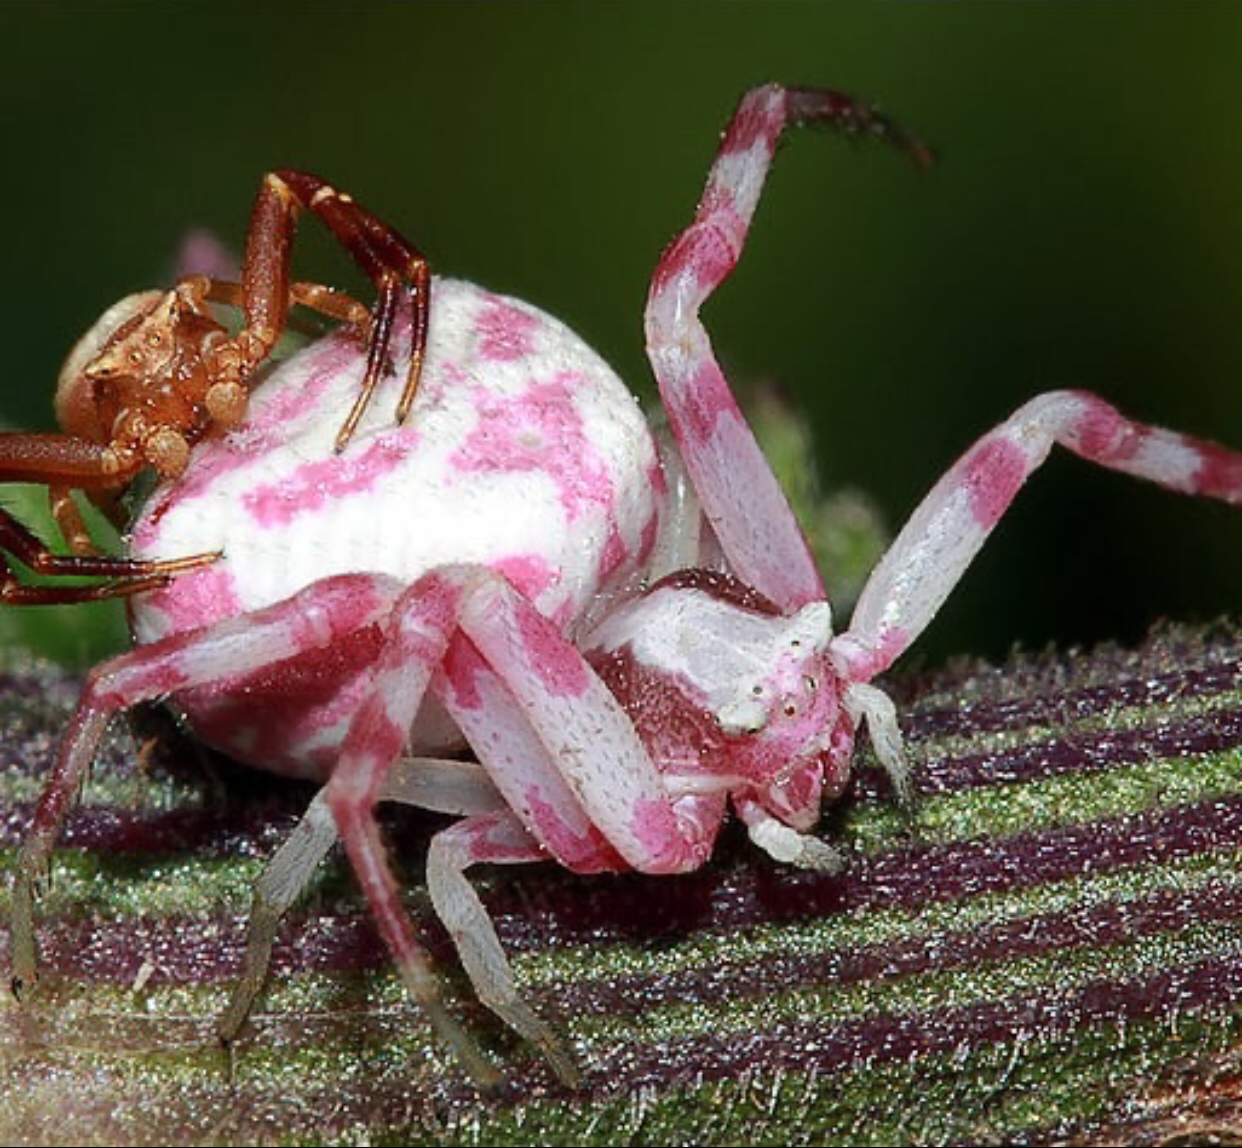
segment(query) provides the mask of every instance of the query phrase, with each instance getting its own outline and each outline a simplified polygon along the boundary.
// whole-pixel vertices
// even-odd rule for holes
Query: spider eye
[[[818,688],[818,681],[814,676],[806,675],[803,680],[806,688],[809,692],[815,692]]]

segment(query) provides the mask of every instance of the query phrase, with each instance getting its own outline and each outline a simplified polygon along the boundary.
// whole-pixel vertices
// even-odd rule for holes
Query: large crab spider
[[[254,203],[240,283],[191,275],[167,291],[148,291],[129,296],[110,308],[73,349],[61,373],[54,405],[62,433],[0,433],[0,482],[46,483],[52,513],[72,554],[56,554],[9,513],[0,509],[0,601],[10,604],[65,603],[136,594],[165,582],[169,576],[214,560],[215,553],[145,559],[98,554],[71,492],[79,490],[115,519],[119,495],[144,469],[153,468],[162,479],[175,479],[186,468],[191,447],[210,430],[228,430],[241,424],[256,375],[284,332],[290,307],[297,304],[366,331],[366,371],[337,435],[337,450],[345,447],[387,365],[393,324],[403,295],[413,298],[414,336],[395,419],[403,422],[414,400],[425,346],[431,276],[426,260],[403,236],[322,178],[301,171],[279,170],[265,174]],[[291,249],[299,211],[315,213],[378,287],[377,301],[370,310],[346,294],[324,286],[290,279]],[[91,584],[24,584],[8,566],[7,555],[42,575],[103,578]],[[211,309],[213,304],[239,308],[241,328],[232,335]]]
[[[461,816],[430,841],[428,892],[482,1001],[542,1051],[567,1083],[579,1072],[560,1036],[522,1000],[484,907],[465,877],[471,865],[555,860],[575,871],[685,872],[704,864],[730,805],[760,848],[784,863],[829,869],[842,863],[837,850],[811,834],[822,802],[842,792],[859,732],[865,731],[900,795],[910,790],[894,706],[873,682],[923,631],[1025,482],[1057,443],[1088,460],[1183,492],[1242,502],[1242,457],[1218,446],[1134,422],[1088,393],[1054,392],[1037,397],[973,445],[931,490],[872,574],[847,628],[834,636],[826,593],[803,536],[717,364],[698,309],[737,263],[779,137],[788,124],[819,123],[881,135],[921,161],[924,152],[877,113],[837,93],[767,86],[746,94],[725,133],[694,221],[661,256],[645,310],[648,350],[677,449],[661,452],[624,385],[574,336],[549,316],[466,283],[438,279],[415,421],[401,428],[365,415],[349,450],[334,453],[334,432],[366,365],[339,334],[312,346],[273,374],[254,396],[247,422],[230,436],[200,443],[182,477],[155,492],[132,536],[139,559],[222,548],[222,559],[131,601],[138,648],[93,671],[63,742],[15,870],[12,954],[15,989],[35,978],[34,894],[67,807],[113,714],[147,700],[170,696],[200,736],[247,762],[324,781],[306,816],[258,882],[245,975],[223,1027],[234,1034],[261,980],[276,923],[339,836],[407,987],[480,1084],[497,1075],[447,1009],[402,902],[373,813],[378,800],[400,800]],[[409,354],[411,322],[399,322],[393,350]],[[447,756],[468,746],[473,761]]]

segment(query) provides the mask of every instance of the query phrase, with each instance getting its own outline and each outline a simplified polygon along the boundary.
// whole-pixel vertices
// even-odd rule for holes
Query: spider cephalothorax
[[[1098,397],[1063,391],[1038,396],[974,444],[931,489],[872,574],[847,625],[834,634],[826,592],[799,527],[723,376],[697,312],[739,258],[777,141],[788,124],[810,122],[882,136],[921,162],[925,151],[873,111],[837,93],[769,86],[747,93],[725,133],[695,219],[659,260],[646,309],[647,348],[676,447],[662,450],[625,386],[577,337],[539,310],[462,282],[436,279],[415,416],[403,427],[367,412],[347,450],[336,451],[337,431],[369,366],[352,339],[340,333],[314,344],[267,377],[234,434],[199,443],[180,477],[154,492],[132,534],[138,561],[221,550],[221,560],[131,600],[137,647],[91,674],[16,868],[12,951],[15,985],[24,989],[35,977],[34,893],[68,803],[114,712],[170,695],[199,735],[246,762],[322,780],[323,788],[257,885],[245,974],[221,1030],[234,1037],[262,981],[278,921],[339,837],[405,982],[480,1083],[496,1075],[449,1012],[406,912],[374,814],[379,800],[405,801],[459,817],[430,840],[427,889],[483,1002],[545,1053],[562,1080],[578,1079],[576,1061],[558,1034],[521,997],[485,908],[465,876],[469,866],[554,860],[578,872],[629,869],[668,875],[702,866],[731,806],[756,844],[783,863],[838,868],[842,855],[810,832],[822,803],[845,786],[856,739],[865,733],[900,795],[910,790],[893,703],[872,683],[924,630],[1026,480],[1057,443],[1089,460],[1178,490],[1242,503],[1242,455],[1129,420]],[[417,314],[402,313],[393,330],[393,358],[406,363],[419,347]]]

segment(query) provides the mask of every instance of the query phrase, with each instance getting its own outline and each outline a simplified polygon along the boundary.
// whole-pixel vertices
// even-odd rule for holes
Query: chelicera
[[[11,515],[0,509],[0,600],[12,604],[65,603],[140,593],[177,573],[215,560],[216,554],[172,555],[155,558],[117,557],[98,554],[71,492],[79,490],[117,522],[123,515],[119,496],[144,470],[153,469],[162,479],[175,479],[185,470],[192,446],[209,432],[235,429],[244,419],[250,390],[285,329],[291,306],[299,305],[347,323],[366,337],[366,368],[355,400],[338,430],[337,449],[345,446],[388,364],[392,329],[402,297],[412,298],[414,337],[395,418],[403,422],[414,400],[425,346],[431,276],[426,260],[405,238],[318,176],[285,169],[265,175],[254,204],[240,283],[193,275],[166,291],[137,292],[111,307],[71,352],[61,373],[54,405],[62,433],[11,433],[0,435],[0,481],[46,483],[52,513],[72,554],[56,554]],[[315,213],[377,286],[377,300],[370,310],[346,294],[316,283],[291,281],[291,249],[299,211]],[[92,584],[23,584],[8,566],[5,554],[43,575],[100,578]],[[217,305],[240,310],[241,327],[232,334],[213,309]]]
[[[536,309],[463,282],[437,278],[418,399],[404,427],[365,411],[349,446],[336,452],[336,427],[354,404],[366,362],[342,333],[316,343],[272,374],[253,395],[247,420],[231,434],[199,443],[180,478],[156,490],[132,533],[138,560],[220,550],[221,559],[130,600],[137,647],[92,672],[35,815],[14,876],[13,977],[19,989],[35,978],[34,892],[67,807],[113,714],[147,700],[169,697],[202,738],[244,761],[324,782],[306,815],[257,884],[245,974],[222,1028],[235,1035],[261,982],[277,921],[339,837],[407,986],[480,1084],[497,1075],[447,1008],[401,899],[374,814],[380,800],[404,801],[458,816],[429,843],[427,888],[482,1001],[544,1052],[567,1083],[580,1071],[565,1042],[521,998],[487,912],[465,876],[470,866],[554,860],[576,872],[682,873],[705,864],[730,807],[762,850],[786,864],[835,869],[842,855],[812,832],[823,802],[841,794],[863,730],[901,796],[911,791],[893,704],[873,682],[923,631],[1028,477],[1057,443],[1088,460],[1183,492],[1242,502],[1242,456],[1205,442],[1134,422],[1094,395],[1058,391],[1037,397],[970,447],[929,492],[874,571],[844,632],[834,634],[828,598],[803,536],[715,358],[698,310],[737,263],[778,139],[788,124],[815,123],[881,137],[923,163],[925,152],[879,113],[838,93],[770,85],[747,93],[726,130],[694,220],[659,259],[645,310],[648,351],[674,441],[659,445],[627,388],[575,335]],[[417,344],[416,321],[399,312],[391,351],[402,362]]]

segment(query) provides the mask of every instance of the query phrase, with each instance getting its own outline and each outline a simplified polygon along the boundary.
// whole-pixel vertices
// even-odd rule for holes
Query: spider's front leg
[[[561,1041],[521,998],[487,915],[463,878],[465,868],[479,862],[513,863],[554,858],[577,872],[631,867],[656,874],[695,869],[707,857],[719,819],[709,825],[683,813],[640,741],[628,716],[576,647],[502,577],[481,566],[442,567],[417,580],[394,609],[371,693],[355,715],[340,761],[326,787],[327,800],[355,872],[408,987],[421,1002],[427,992],[429,972],[386,856],[374,814],[427,691],[433,691],[465,736],[509,810],[467,819],[432,845],[428,873],[430,894],[452,935],[481,1000],[542,1051],[565,1083],[576,1084],[579,1074]]]
[[[359,629],[373,624],[390,608],[395,592],[385,579],[361,575],[344,575],[324,580],[272,607],[159,641],[121,655],[95,669],[88,678],[76,710],[65,733],[12,873],[11,985],[21,995],[36,981],[35,891],[44,874],[61,825],[112,717],[118,712],[196,686],[234,681],[283,661],[339,641]]]
[[[887,668],[927,626],[1027,479],[1057,443],[1090,462],[1150,481],[1173,491],[1242,504],[1242,455],[1216,444],[1130,420],[1105,401],[1089,393],[1062,391],[1040,395],[974,444],[937,483],[914,512],[873,573],[856,605],[848,631],[834,639],[832,649],[839,668],[848,681],[863,683]]]
[[[297,299],[290,282],[291,249],[299,211],[308,210],[319,217],[375,285],[379,296],[369,314],[366,368],[359,395],[338,435],[337,450],[345,448],[388,364],[389,347],[400,300],[407,293],[413,304],[412,353],[395,417],[399,423],[405,420],[414,401],[425,353],[429,317],[431,273],[425,257],[401,235],[347,195],[316,175],[285,169],[266,174],[253,209],[242,274],[243,329],[217,351],[217,371],[241,387],[271,351],[285,328],[290,301],[300,301],[331,314],[332,298]]]
[[[745,95],[726,131],[694,220],[663,254],[651,283],[645,319],[648,351],[670,422],[707,517],[736,575],[787,611],[825,598],[823,584],[789,504],[738,407],[698,315],[700,306],[736,266],[780,135],[791,124],[820,124],[851,134],[878,137],[907,153],[921,167],[930,162],[926,149],[876,110],[838,92],[765,86]]]

